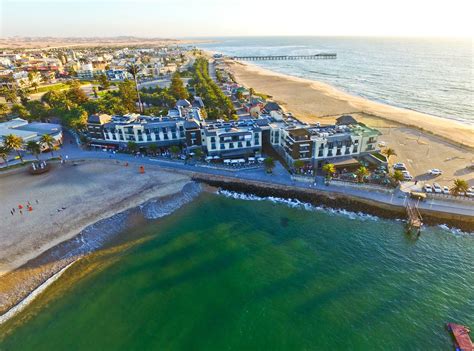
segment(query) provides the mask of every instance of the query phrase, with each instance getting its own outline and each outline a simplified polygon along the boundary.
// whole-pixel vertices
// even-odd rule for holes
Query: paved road
[[[281,185],[318,190],[326,192],[343,194],[394,205],[404,207],[408,194],[398,190],[392,194],[388,194],[383,192],[372,191],[336,184],[325,185],[323,177],[316,177],[315,183],[301,182],[292,180],[290,175],[278,162],[273,174],[267,174],[263,168],[243,170],[233,170],[210,168],[203,165],[199,165],[185,164],[184,162],[161,158],[139,157],[127,154],[106,152],[102,151],[87,151],[80,149],[71,134],[65,131],[64,144],[60,151],[56,152],[56,155],[60,155],[65,159],[67,154],[68,160],[95,159],[109,159],[139,165],[149,165],[158,166],[167,169],[188,171],[203,174],[226,176],[237,179],[266,182]],[[436,211],[474,216],[474,202],[470,201],[456,202],[441,200],[429,200],[425,202],[420,202],[419,207],[425,209]],[[45,159],[49,158],[51,154],[44,154],[40,156]],[[29,160],[35,159],[30,155],[24,159]]]

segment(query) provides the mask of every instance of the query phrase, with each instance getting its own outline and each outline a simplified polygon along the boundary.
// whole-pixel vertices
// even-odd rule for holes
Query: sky
[[[267,0],[66,0],[0,0],[0,37],[29,36],[79,37],[127,35],[145,37],[177,38],[196,37],[291,35],[349,36],[474,37],[474,28],[472,17],[474,10],[474,0]]]

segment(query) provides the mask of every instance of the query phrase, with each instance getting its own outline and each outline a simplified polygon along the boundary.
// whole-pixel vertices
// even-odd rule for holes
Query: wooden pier
[[[332,53],[318,53],[320,54],[306,55],[275,55],[253,56],[237,56],[231,57],[231,59],[238,60],[254,61],[257,60],[304,60],[327,59],[336,59],[338,54]]]
[[[422,217],[420,213],[416,204],[412,204],[410,200],[411,199],[407,199],[406,205],[406,209],[408,220],[407,226],[409,231],[415,230],[417,234],[419,234],[423,225]]]

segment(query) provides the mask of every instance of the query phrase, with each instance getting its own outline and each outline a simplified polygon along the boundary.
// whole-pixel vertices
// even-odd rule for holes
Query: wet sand
[[[137,166],[126,167],[122,164],[100,161],[102,162],[83,162],[75,166],[71,164],[63,165],[54,165],[54,170],[42,175],[32,176],[25,170],[0,176],[0,221],[1,225],[0,238],[0,276],[14,269],[59,243],[73,237],[86,227],[98,221],[130,208],[135,207],[153,198],[175,194],[180,191],[190,178],[179,173],[171,173],[155,168],[147,167],[145,174],[139,174]],[[30,212],[26,210],[28,200],[34,209]],[[24,206],[23,215],[19,213],[18,205]],[[13,216],[10,212],[13,207],[17,208]]]

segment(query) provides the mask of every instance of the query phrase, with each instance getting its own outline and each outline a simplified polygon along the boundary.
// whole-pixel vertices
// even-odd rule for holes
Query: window
[[[232,149],[234,148],[234,144],[233,143],[229,143],[229,148]]]
[[[216,144],[214,143],[211,144],[211,149],[214,150],[216,149]]]
[[[225,149],[225,144],[223,143],[220,144],[220,149],[223,149],[221,150]]]
[[[327,156],[329,157],[333,156],[333,154],[332,149],[329,149]]]
[[[238,148],[242,148],[243,146],[242,142],[240,140],[238,143]]]
[[[246,141],[246,145],[247,147],[251,147],[251,142],[250,141]]]

